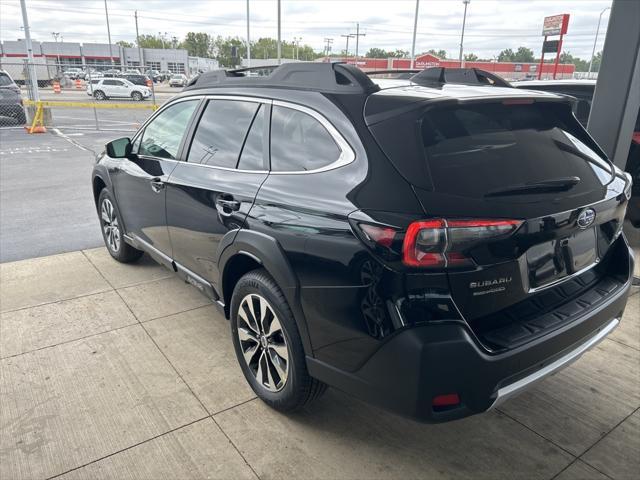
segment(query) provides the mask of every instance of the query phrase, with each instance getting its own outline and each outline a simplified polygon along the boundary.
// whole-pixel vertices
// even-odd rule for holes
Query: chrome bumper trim
[[[568,366],[579,358],[585,352],[599,343],[613,330],[618,326],[620,319],[615,317],[595,335],[588,339],[587,341],[565,355],[542,368],[515,382],[499,389],[495,400],[489,409],[494,408],[503,403],[510,398],[520,393],[534,384]]]

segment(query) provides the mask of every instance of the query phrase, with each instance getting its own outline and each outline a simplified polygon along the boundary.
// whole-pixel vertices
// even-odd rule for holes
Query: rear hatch
[[[420,271],[447,271],[452,298],[467,321],[485,318],[581,275],[603,261],[620,233],[630,187],[628,179],[612,165],[571,113],[571,106],[557,97],[519,98],[419,102],[397,115],[380,115],[379,107],[371,106],[377,121],[369,122],[370,130],[391,161],[411,184],[423,207],[426,221],[411,226],[406,232],[414,236],[412,243],[405,242],[404,263]],[[406,246],[413,250],[407,262]]]

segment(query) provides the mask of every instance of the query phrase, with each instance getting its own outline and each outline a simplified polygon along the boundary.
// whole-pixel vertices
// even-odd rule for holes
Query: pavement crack
[[[166,435],[195,424],[204,420],[211,418],[210,416],[206,416],[174,428],[167,431],[134,444],[98,458],[86,463],[46,478],[46,480],[49,480],[60,477],[69,473],[83,468],[126,451],[162,437]]]
[[[53,128],[52,131],[57,135],[73,145],[78,148],[85,151],[93,153],[94,159],[97,155],[97,153],[92,149],[84,145],[83,145],[62,132],[57,128]]]

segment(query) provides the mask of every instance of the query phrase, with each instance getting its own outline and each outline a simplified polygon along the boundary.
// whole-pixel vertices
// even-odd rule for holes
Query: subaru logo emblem
[[[596,214],[594,209],[590,208],[580,213],[577,220],[577,224],[579,228],[584,229],[590,226],[594,222]]]

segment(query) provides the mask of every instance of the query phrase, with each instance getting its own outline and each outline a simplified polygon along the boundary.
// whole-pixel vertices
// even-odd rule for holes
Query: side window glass
[[[264,128],[265,106],[261,105],[254,119],[244,145],[237,168],[241,170],[265,170],[263,151],[264,153]]]
[[[320,122],[313,117],[301,111],[279,106],[273,106],[271,121],[271,171],[303,171],[314,170],[328,165],[336,161],[340,157],[341,151],[329,133]]]
[[[169,159],[176,159],[179,147],[192,115],[198,104],[198,100],[191,100],[177,103],[169,107],[159,114],[145,129],[142,135],[142,140],[137,154]]]
[[[207,105],[196,130],[188,155],[189,162],[229,168],[235,168],[248,130],[260,105],[259,103],[230,100],[211,100]]]

